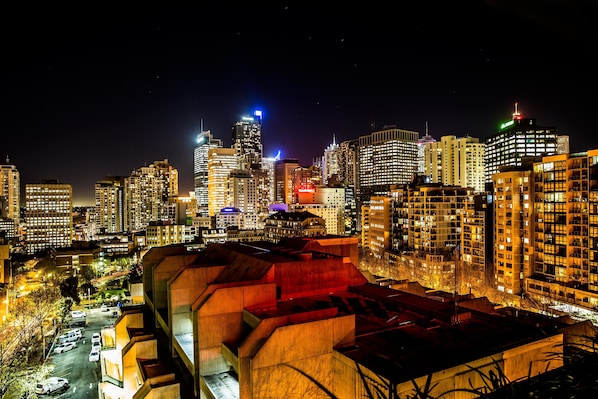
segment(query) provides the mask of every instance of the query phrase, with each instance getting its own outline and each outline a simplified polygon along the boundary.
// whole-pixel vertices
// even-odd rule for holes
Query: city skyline
[[[523,117],[535,118],[540,126],[555,126],[560,134],[570,135],[571,153],[598,147],[598,138],[592,135],[594,101],[585,99],[596,87],[591,60],[595,54],[596,28],[588,23],[597,15],[595,6],[579,2],[556,1],[541,7],[529,1],[515,5],[478,1],[456,5],[431,2],[417,5],[327,8],[306,3],[228,7],[217,6],[150,10],[81,10],[73,17],[57,5],[27,13],[16,9],[10,14],[12,23],[3,26],[6,60],[2,67],[3,104],[0,110],[3,135],[1,156],[19,169],[22,185],[52,178],[73,186],[74,204],[93,204],[94,184],[107,176],[128,175],[137,168],[165,158],[180,172],[180,195],[192,190],[193,143],[202,126],[229,147],[234,123],[257,108],[264,112],[262,135],[265,156],[273,156],[280,149],[283,157],[296,158],[306,167],[336,138],[336,142],[354,139],[388,125],[429,134],[438,139],[444,135],[469,136],[485,139],[511,116],[513,104],[518,101]]]

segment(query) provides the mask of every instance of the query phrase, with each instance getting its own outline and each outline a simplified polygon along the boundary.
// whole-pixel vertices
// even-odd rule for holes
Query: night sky
[[[192,157],[195,138],[202,126],[230,147],[232,124],[258,107],[264,113],[262,137],[265,156],[272,156],[280,149],[283,157],[296,158],[306,167],[333,141],[353,140],[387,124],[425,134],[425,128],[436,140],[445,135],[485,137],[497,131],[499,124],[510,119],[516,101],[522,115],[571,136],[572,153],[598,147],[596,128],[598,81],[598,4],[594,1],[451,1],[384,2],[380,6],[370,2],[272,2],[268,5],[217,3],[222,5],[176,7],[149,2],[126,6],[70,7],[52,1],[43,6],[29,4],[3,9],[0,18],[1,39],[0,156],[19,168],[22,186],[49,178],[73,185],[75,205],[93,205],[94,183],[110,175],[127,175],[139,167],[165,158],[180,171],[180,195],[192,190]]]

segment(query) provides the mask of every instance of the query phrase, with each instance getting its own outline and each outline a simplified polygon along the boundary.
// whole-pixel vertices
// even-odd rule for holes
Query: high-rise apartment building
[[[244,117],[233,125],[232,130],[232,146],[235,150],[239,164],[238,169],[257,169],[261,168],[261,164],[263,153],[263,147],[261,139],[262,111],[256,110],[252,117]]]
[[[116,176],[108,176],[103,180],[95,183],[95,223],[98,234],[113,233],[119,233],[125,231],[124,222],[124,177]]]
[[[524,166],[517,168],[505,169],[501,172],[493,175],[494,205],[494,242],[495,286],[498,291],[516,295],[522,292],[524,278],[533,275],[533,262],[535,245],[532,240],[533,226],[533,211],[534,205],[532,189],[534,184],[532,177],[531,167]]]
[[[72,186],[68,184],[62,184],[55,180],[47,180],[37,184],[26,184],[25,193],[27,236],[26,241],[27,253],[31,254],[51,248],[66,248],[72,245],[73,230],[72,201]]]
[[[409,131],[391,126],[368,135],[359,137],[358,156],[358,194],[361,204],[366,204],[371,196],[390,192],[390,186],[396,184],[405,184],[409,182],[417,171],[418,149],[417,144],[419,133],[415,131]]]
[[[263,228],[263,223],[260,223],[261,205],[258,195],[258,188],[260,184],[259,174],[255,177],[251,170],[239,170],[237,169],[230,172],[229,184],[232,201],[231,207],[239,211],[242,215],[241,224],[235,224],[240,229],[254,229]],[[231,215],[231,211],[227,211],[224,215]],[[222,227],[218,225],[215,227]]]
[[[162,161],[156,161],[151,165],[141,167],[133,171],[132,174],[124,179],[125,216],[124,221],[125,229],[129,231],[136,231],[145,230],[151,221],[159,221],[162,214],[162,208],[169,198],[173,197],[178,195],[178,171],[170,165],[166,159]]]
[[[237,164],[238,160],[235,148],[213,148],[208,151],[208,210],[209,216],[213,216],[223,208],[232,206],[232,199],[229,186],[230,180],[230,173],[237,168]]]
[[[293,180],[293,171],[300,166],[297,159],[282,159],[277,161],[276,161],[274,170],[275,186],[275,202],[289,204],[293,203],[293,187],[294,189]]]
[[[196,141],[196,147],[194,148],[193,159],[194,186],[195,196],[197,203],[197,212],[200,216],[207,217],[208,215],[208,153],[211,148],[222,148],[223,145],[222,140],[213,138],[210,130],[206,130],[198,134]]]
[[[2,206],[0,210],[0,216],[12,219],[15,223],[15,226],[18,226],[20,215],[20,175],[15,165],[10,165],[8,157],[6,160],[6,164],[0,165],[0,203]]]
[[[424,156],[424,175],[430,177],[430,182],[472,188],[477,192],[483,192],[485,188],[484,149],[485,145],[476,138],[468,136],[459,138],[453,135],[442,136],[440,141],[429,142],[425,145]]]
[[[486,182],[491,182],[493,175],[499,172],[499,168],[503,166],[513,166],[517,167],[521,166],[524,158],[556,154],[559,147],[559,138],[556,127],[542,127],[537,125],[535,119],[523,118],[516,103],[514,112],[511,120],[501,124],[499,131],[488,137],[485,141],[486,146],[484,159],[486,175]],[[562,144],[560,148],[565,148]]]

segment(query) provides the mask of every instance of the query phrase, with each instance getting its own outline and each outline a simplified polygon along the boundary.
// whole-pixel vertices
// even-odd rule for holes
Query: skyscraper
[[[178,170],[169,165],[167,159],[160,161],[156,161],[151,165],[141,167],[133,171],[131,175],[125,178],[124,194],[125,202],[125,228],[129,231],[135,231],[144,230],[148,226],[150,221],[159,221],[162,214],[162,208],[169,198],[178,195]]]
[[[500,166],[522,166],[522,158],[550,155],[556,154],[559,142],[556,127],[542,127],[537,125],[535,119],[523,118],[518,109],[518,104],[515,102],[515,109],[511,120],[501,124],[499,131],[488,137],[485,142],[486,146],[485,151],[485,168],[486,174],[485,178],[486,182],[492,182],[492,176],[498,172]]]
[[[230,180],[230,173],[238,167],[238,161],[235,149],[231,148],[211,148],[208,153],[208,210],[209,216],[213,216],[223,208],[232,206],[232,199],[229,186]]]
[[[124,177],[114,176],[107,176],[104,180],[96,182],[95,187],[95,208],[97,233],[118,233],[124,231]]]
[[[197,144],[194,150],[193,158],[194,176],[194,189],[197,202],[197,212],[199,216],[208,217],[208,153],[211,148],[222,148],[223,145],[222,140],[213,138],[210,130],[206,130],[198,134],[197,139]]]
[[[418,151],[417,144],[419,133],[397,128],[393,126],[387,126],[383,130],[374,132],[368,135],[359,137],[358,156],[358,197],[360,202],[359,206],[367,203],[372,195],[389,194],[391,185],[408,183],[413,177],[417,170]]]
[[[300,166],[297,159],[282,159],[275,162],[275,171],[274,175],[275,181],[275,202],[280,203],[291,204],[293,201],[293,171]]]
[[[426,134],[418,140],[417,144],[418,150],[418,164],[417,173],[421,175],[425,175],[425,151],[428,143],[433,143],[436,141],[433,137],[428,134],[428,125],[426,121]]]
[[[20,174],[16,167],[16,166],[9,164],[9,160],[7,156],[6,164],[0,166],[0,204],[2,204],[2,209],[0,209],[0,216],[9,218],[14,220],[16,225],[18,226],[20,209]]]
[[[263,149],[261,137],[262,111],[256,110],[253,117],[243,117],[242,120],[235,123],[232,128],[232,148],[234,148],[238,158],[239,165],[239,169],[260,169],[263,153]]]
[[[339,170],[339,161],[340,149],[339,144],[337,144],[335,140],[335,136],[333,134],[333,140],[331,144],[325,149],[324,154],[322,161],[322,181],[324,185],[328,184],[328,179],[334,175],[338,176]]]
[[[39,251],[51,248],[63,248],[72,246],[73,227],[72,206],[72,186],[68,184],[61,184],[54,180],[47,180],[37,184],[26,184],[26,214],[27,232],[26,245],[28,254],[34,254]]]
[[[440,141],[430,142],[425,146],[424,157],[425,161],[424,166],[424,174],[430,178],[432,183],[442,183],[446,185],[451,185],[474,188],[476,192],[483,192],[485,187],[484,153],[484,144],[479,142],[479,139],[468,136],[458,138],[452,135],[441,137]]]

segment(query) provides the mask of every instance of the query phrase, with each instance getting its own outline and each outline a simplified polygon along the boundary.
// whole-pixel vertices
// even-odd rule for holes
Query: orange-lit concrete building
[[[485,386],[479,371],[487,374],[499,367],[509,380],[533,376],[562,365],[563,343],[571,326],[564,321],[514,312],[496,309],[488,303],[482,311],[478,300],[460,297],[458,303],[437,293],[431,298],[371,283],[357,270],[357,238],[289,238],[278,243],[261,242],[216,244],[194,255],[174,248],[152,248],[143,259],[144,273],[154,275],[143,279],[148,284],[145,295],[158,324],[168,336],[171,353],[181,359],[194,381],[195,391],[186,395],[205,398],[330,398],[323,388],[338,398],[364,397],[367,389],[393,390],[401,397],[414,392],[414,382],[421,388],[430,375],[434,397],[457,388]],[[454,394],[444,397],[461,397]]]
[[[124,310],[113,327],[104,327],[101,332],[102,346],[100,361],[101,371],[101,381],[98,386],[99,397],[105,399],[123,399],[127,398],[146,399],[168,398],[175,399],[182,398],[180,384],[167,359],[158,359],[158,342],[151,327],[145,326],[142,308],[136,308],[132,307]]]

